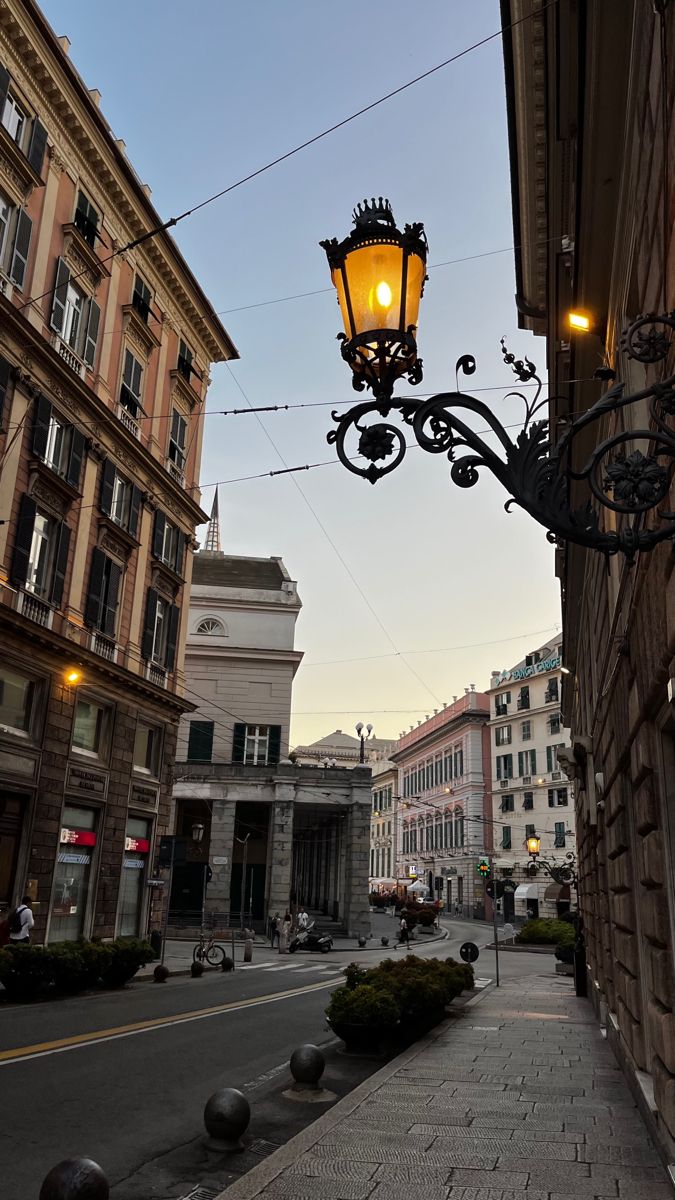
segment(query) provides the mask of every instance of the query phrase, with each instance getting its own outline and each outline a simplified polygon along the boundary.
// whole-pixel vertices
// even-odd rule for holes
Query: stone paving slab
[[[222,1193],[221,1200],[408,1200],[413,1193],[425,1200],[673,1200],[672,1188],[638,1111],[586,1002],[575,997],[569,980],[547,975],[543,967],[541,975],[505,981],[501,988],[484,991],[440,1030],[387,1065],[286,1145]]]

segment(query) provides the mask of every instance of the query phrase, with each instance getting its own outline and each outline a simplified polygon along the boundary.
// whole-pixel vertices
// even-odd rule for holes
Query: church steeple
[[[219,507],[218,490],[217,487],[214,496],[210,518],[208,525],[204,550],[208,552],[221,552],[220,534],[219,525]]]

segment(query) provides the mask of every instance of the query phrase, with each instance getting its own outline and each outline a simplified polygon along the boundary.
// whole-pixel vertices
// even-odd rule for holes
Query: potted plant
[[[326,1012],[329,1025],[350,1051],[372,1051],[378,1049],[382,1039],[393,1032],[399,1019],[400,1010],[393,996],[385,989],[368,984],[360,983],[353,987],[344,984],[333,993]]]

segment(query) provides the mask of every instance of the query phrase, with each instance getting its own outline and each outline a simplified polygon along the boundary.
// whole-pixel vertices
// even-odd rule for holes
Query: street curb
[[[450,1019],[444,1021],[433,1031],[376,1072],[336,1104],[325,1114],[307,1127],[261,1163],[214,1197],[214,1200],[253,1200],[276,1179],[278,1175],[309,1150],[325,1135],[356,1109],[375,1091],[443,1034],[451,1023]],[[472,1007],[494,988],[492,983],[465,1003],[459,1011]]]

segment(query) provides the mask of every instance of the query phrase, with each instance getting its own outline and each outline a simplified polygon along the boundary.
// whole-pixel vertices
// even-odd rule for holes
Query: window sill
[[[0,124],[0,152],[10,166],[10,173],[3,172],[3,186],[7,185],[10,190],[14,193],[14,197],[21,202],[25,201],[35,187],[45,187],[44,181],[31,165],[26,157],[4,126]]]
[[[153,556],[153,567],[164,581],[167,584],[173,589],[178,585],[184,584],[184,577],[173,568],[162,560]],[[212,635],[203,635],[206,636],[214,636]]]
[[[34,473],[46,482],[50,487],[54,487],[59,492],[59,504],[54,503],[54,497],[51,501],[51,506],[62,517],[71,503],[81,498],[83,493],[67,482],[61,473],[40,459],[33,457],[28,462],[29,473]],[[38,501],[44,500],[49,504],[49,499],[33,487],[32,492]]]
[[[144,320],[133,304],[122,305],[123,321],[123,332],[126,336],[131,332],[144,349],[147,358],[152,351],[160,346],[161,340]]]
[[[140,541],[132,535],[122,526],[106,515],[103,514],[99,516],[99,526],[105,529],[113,536],[113,540],[119,538],[124,549],[124,554],[122,555],[119,548],[108,547],[120,557],[128,557],[129,552],[140,547]],[[101,540],[101,548],[105,550],[107,548],[104,542]]]

